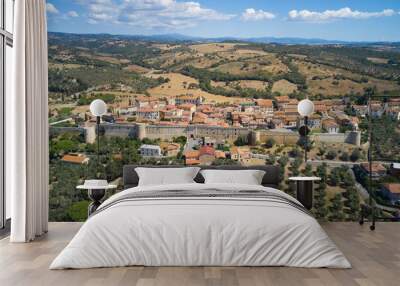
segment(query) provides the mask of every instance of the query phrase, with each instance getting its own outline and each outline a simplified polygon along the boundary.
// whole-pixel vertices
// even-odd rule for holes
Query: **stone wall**
[[[235,141],[238,137],[243,136],[248,137],[250,132],[248,128],[240,128],[230,127],[226,128],[222,127],[217,127],[202,125],[174,126],[155,125],[135,124],[130,125],[120,124],[102,124],[102,130],[104,130],[104,135],[110,137],[116,136],[119,137],[129,137],[143,139],[143,138],[169,140],[175,137],[184,136],[196,138],[205,137],[212,137],[219,140]]]
[[[299,138],[299,134],[295,132],[283,132],[267,130],[258,130],[256,131],[252,131],[251,137],[252,145],[256,145],[258,141],[259,142],[265,142],[269,139],[274,139],[277,145],[278,144],[292,145],[296,144]]]
[[[171,140],[175,137],[184,136],[196,138],[207,137],[211,137],[217,140],[225,140],[229,142],[233,142],[239,137],[248,137],[250,144],[255,145],[259,142],[265,142],[268,138],[273,138],[277,144],[293,145],[297,143],[299,136],[297,132],[291,132],[268,130],[252,130],[247,128],[229,127],[228,128],[203,125],[173,126],[138,124],[101,124],[101,133],[108,137],[125,137],[141,139],[145,138],[154,139]],[[335,143],[346,143],[360,146],[361,140],[361,133],[358,131],[349,131],[345,133],[330,134],[328,133],[319,133],[311,135],[311,140],[316,142]],[[95,125],[88,127],[50,127],[50,134],[58,134],[66,132],[78,132],[84,135],[87,143],[94,143],[96,138]]]
[[[251,132],[251,142],[253,146],[258,142],[266,142],[266,140],[270,138],[274,139],[277,144],[281,144],[290,145],[296,144],[299,138],[299,134],[296,132],[284,132],[269,130],[259,130]],[[345,133],[332,133],[334,134],[326,133],[316,133],[311,135],[310,139],[316,142],[331,143],[346,143],[355,145],[360,147],[361,139],[361,133],[358,131],[348,131]]]
[[[360,146],[361,140],[361,133],[358,131],[349,131],[345,133],[322,133],[314,134],[313,133],[312,138],[315,142],[334,143],[345,143],[352,144],[358,146]]]

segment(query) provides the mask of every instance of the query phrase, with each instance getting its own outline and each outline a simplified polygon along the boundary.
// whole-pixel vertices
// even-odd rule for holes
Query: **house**
[[[288,102],[289,104],[290,98],[287,96],[277,96],[276,95],[275,100],[279,109],[281,109],[285,107]]]
[[[399,203],[400,203],[400,183],[384,183],[381,189],[382,193],[386,198],[390,200],[392,204]]]
[[[208,119],[208,116],[205,114],[201,112],[196,112],[193,117],[192,119],[192,123],[195,124],[206,124]]]
[[[391,175],[397,177],[399,177],[400,179],[400,163],[392,163],[390,166],[390,170],[389,170]]]
[[[371,117],[376,118],[380,118],[384,114],[384,110],[383,106],[379,103],[373,103],[375,104],[371,104],[370,107]]]
[[[293,128],[297,126],[298,115],[285,115],[284,119],[285,125],[285,127],[289,128]]]
[[[153,108],[147,107],[142,108],[138,109],[137,113],[137,117],[139,121],[141,121],[145,120],[152,121],[159,120],[160,118],[160,114],[159,110]]]
[[[360,121],[359,121],[358,117],[354,116],[355,117],[351,117],[350,120],[350,125],[352,126],[353,130],[358,130],[359,125]]]
[[[259,111],[266,115],[266,116],[271,117],[273,116],[273,112],[274,110],[273,105],[273,101],[269,99],[259,99],[256,101],[258,108],[259,106]]]
[[[66,163],[82,165],[84,164],[88,164],[90,159],[87,156],[83,154],[79,154],[71,153],[72,154],[67,154],[62,157],[61,160],[62,161]]]
[[[247,163],[251,158],[251,153],[249,148],[247,147],[239,147],[238,150],[239,161],[243,163]]]
[[[175,98],[175,104],[178,105],[188,104],[192,104],[198,106],[196,105],[201,105],[203,100],[201,96],[191,95],[182,95]]]
[[[308,117],[308,127],[311,129],[320,129],[321,127],[321,115],[315,113]],[[298,117],[297,126],[298,128],[304,125],[304,118],[302,117]]]
[[[171,121],[178,120],[182,117],[183,113],[183,109],[180,109],[173,105],[167,105],[166,107],[161,110],[159,115],[161,120],[167,121]]]
[[[395,120],[400,121],[400,107],[398,106],[394,106],[392,107],[388,107],[386,111],[387,114]]]
[[[364,105],[352,105],[352,107],[355,111],[357,116],[364,117],[368,114],[368,106]]]
[[[335,133],[339,133],[339,126],[336,122],[335,120],[331,119],[327,119],[322,121],[322,128],[329,133],[333,134]]]
[[[134,102],[135,108],[136,106],[139,110],[141,108],[154,106],[158,104],[158,99],[154,97],[144,96],[139,96],[135,98]],[[129,101],[132,102],[132,100]]]
[[[182,146],[178,143],[174,143],[162,142],[160,145],[161,150],[163,155],[169,157],[176,157],[180,151],[181,147]]]
[[[322,114],[327,114],[328,110],[328,108],[326,104],[322,101],[314,101],[314,112]]]
[[[216,159],[225,159],[226,157],[226,155],[224,151],[219,150],[215,150],[215,155]]]
[[[139,148],[140,154],[141,156],[146,157],[161,157],[162,155],[161,149],[160,146],[156,145],[152,145],[144,144]]]
[[[239,161],[237,160],[239,160],[239,156],[238,147],[234,146],[232,148],[231,146],[229,153],[230,151],[230,158],[233,160]]]
[[[348,125],[352,124],[351,123],[350,117],[346,114],[345,115],[344,111],[339,110],[335,110],[331,112],[330,111],[330,115],[335,119],[337,123],[343,126]]]
[[[274,119],[268,123],[268,127],[272,129],[283,128],[284,128],[285,125],[283,120],[279,118],[275,118],[277,119]]]
[[[196,105],[192,104],[182,104],[178,106],[180,109],[184,110],[183,115],[189,119],[189,121],[191,121],[193,117],[193,115],[196,111]]]
[[[381,163],[373,162],[371,165],[371,170],[372,178],[376,179],[386,175],[387,174],[387,170]],[[362,163],[360,164],[361,170],[365,175],[369,175],[370,174],[370,170],[369,163]]]
[[[199,165],[200,163],[200,162],[199,158],[200,154],[199,150],[189,150],[184,152],[185,164],[186,165]]]
[[[201,146],[199,150],[199,159],[201,164],[204,165],[211,165],[212,163],[215,159],[215,150],[213,147],[209,146]]]

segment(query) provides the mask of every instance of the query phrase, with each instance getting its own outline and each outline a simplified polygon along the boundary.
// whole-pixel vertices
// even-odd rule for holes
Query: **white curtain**
[[[32,240],[46,232],[48,228],[48,99],[48,71],[47,48],[47,32],[45,0],[17,0],[15,4],[14,46],[13,93],[11,97],[6,99],[6,185],[11,191],[11,233],[10,242],[27,242]]]

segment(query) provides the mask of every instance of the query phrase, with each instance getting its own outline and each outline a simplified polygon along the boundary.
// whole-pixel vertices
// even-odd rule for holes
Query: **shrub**
[[[347,152],[343,152],[340,156],[340,160],[344,161],[348,161],[349,159],[349,154]]]
[[[360,151],[358,149],[354,149],[351,154],[350,156],[350,160],[354,162],[355,162],[360,159],[361,155]]]
[[[334,160],[337,156],[337,152],[333,150],[330,150],[326,155],[326,159],[330,160]]]
[[[274,139],[272,138],[270,138],[266,140],[265,147],[268,148],[272,148],[275,144],[276,143]]]

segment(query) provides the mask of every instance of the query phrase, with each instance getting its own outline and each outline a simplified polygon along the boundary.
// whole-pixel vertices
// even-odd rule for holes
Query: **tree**
[[[322,182],[326,183],[327,181],[328,174],[327,173],[327,165],[326,163],[322,163],[324,164],[318,166],[316,170],[316,175],[321,178],[321,182]]]
[[[268,149],[273,147],[276,143],[274,139],[272,138],[268,138],[265,143],[265,147],[268,148]]]
[[[82,222],[86,220],[88,216],[88,211],[89,201],[83,200],[84,201],[80,201],[73,204],[71,206],[68,210],[68,215],[71,217],[72,221],[78,222]]]
[[[173,141],[174,143],[178,143],[182,145],[185,145],[187,141],[187,137],[185,136],[181,136],[177,137],[173,137]]]
[[[279,165],[283,167],[285,167],[287,164],[289,160],[289,159],[286,155],[282,155],[278,160]]]
[[[359,160],[361,156],[361,154],[359,150],[360,149],[354,149],[351,154],[350,156],[350,160],[353,162],[355,162]]]
[[[326,149],[325,148],[321,148],[321,146],[318,150],[318,155],[320,156],[324,156],[326,152]]]
[[[247,137],[243,136],[239,136],[234,142],[234,145],[237,146],[243,146],[248,145],[248,141]]]
[[[328,211],[326,207],[326,184],[325,182],[321,180],[321,181],[318,185],[318,186],[315,190],[314,197],[314,201],[313,212],[317,220],[318,219],[323,220],[327,217]]]
[[[266,160],[265,164],[268,165],[274,165],[276,162],[276,155],[272,154],[270,154]]]
[[[306,176],[312,176],[313,174],[312,165],[308,163],[307,163],[304,170],[303,169],[303,174]]]
[[[289,176],[292,177],[299,176],[300,172],[300,170],[299,169],[302,161],[298,158],[297,158],[291,162],[289,168],[290,173]],[[287,181],[288,188],[286,189],[286,193],[294,197],[295,196],[295,192],[292,185],[290,181]]]
[[[299,169],[301,164],[301,160],[297,158],[296,159],[292,161],[290,165],[289,170],[291,172],[291,176],[298,176],[300,174],[300,170]]]
[[[294,158],[295,158],[298,157],[296,158],[302,157],[302,153],[300,149],[297,146],[293,148],[289,153],[290,156]]]
[[[344,161],[348,161],[349,159],[349,154],[347,152],[343,152],[340,156],[340,158],[339,156],[340,160]]]
[[[336,158],[337,154],[337,152],[333,150],[330,150],[326,155],[326,159],[330,160],[334,160]]]
[[[301,147],[304,151],[307,148],[308,153],[312,148],[313,142],[313,141],[310,140],[310,138],[305,139],[307,138],[305,136],[301,136],[297,142],[297,145]]]
[[[347,216],[347,220],[354,221],[355,221],[359,218],[360,206],[360,200],[359,195],[356,188],[353,186],[348,186],[344,194],[345,200],[344,204],[346,208],[345,212]]]
[[[328,208],[329,212],[329,216],[328,217],[330,221],[342,221],[345,217],[343,212],[343,208],[342,195],[339,193],[337,193],[330,201],[331,204],[330,205]]]

